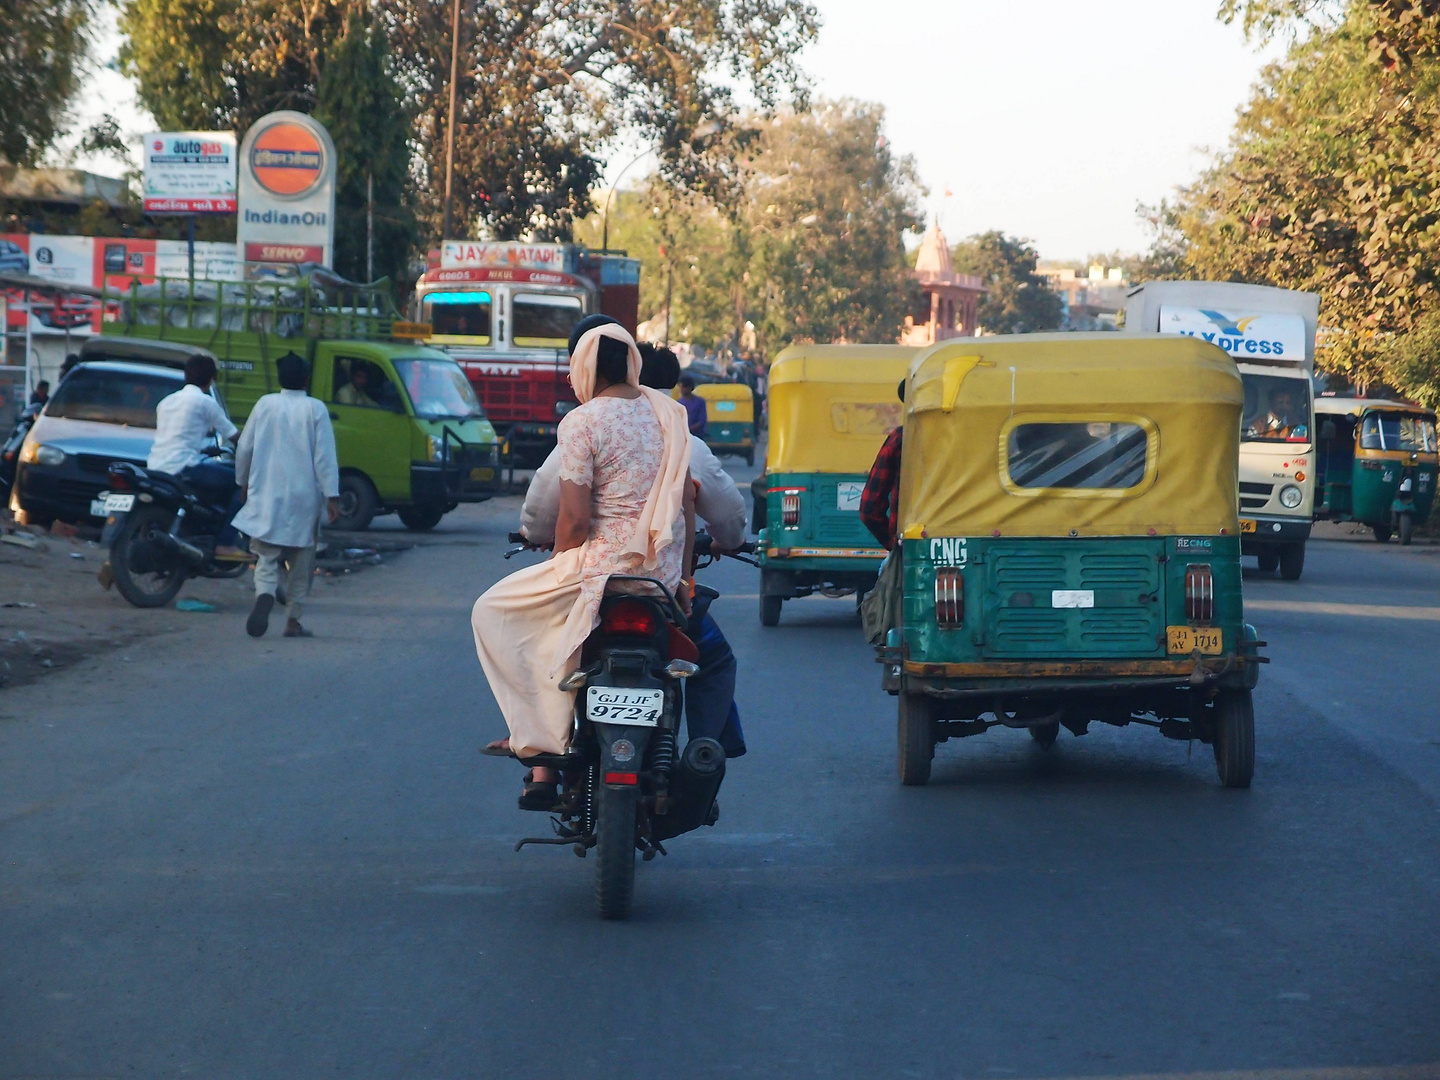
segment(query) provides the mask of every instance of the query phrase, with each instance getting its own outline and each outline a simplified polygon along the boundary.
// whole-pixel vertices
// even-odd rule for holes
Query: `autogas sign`
[[[185,132],[157,132],[144,135],[142,141],[144,170],[143,189],[144,211],[151,214],[235,213],[237,200],[236,138],[231,132],[189,131]]]
[[[246,134],[240,148],[239,195],[237,238],[246,263],[247,276],[254,276],[261,269],[314,261],[328,267],[333,263],[335,183],[335,155],[333,143],[325,127],[307,115],[281,110],[258,119]]]
[[[1159,332],[1200,338],[1218,346],[1237,359],[1276,360],[1302,362],[1306,359],[1306,333],[1304,319],[1299,315],[1279,313],[1250,313],[1161,305]]]

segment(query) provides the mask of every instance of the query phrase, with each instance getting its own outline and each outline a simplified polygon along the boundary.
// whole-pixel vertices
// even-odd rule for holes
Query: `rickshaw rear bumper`
[[[1133,692],[1254,688],[1258,680],[1258,667],[1264,660],[1255,653],[1261,643],[1250,640],[1244,653],[1202,659],[1179,659],[1118,661],[996,662],[931,664],[920,661],[904,661],[900,666],[905,690],[944,699],[1059,698],[1070,700],[1078,696],[1117,697]]]
[[[1255,532],[1241,532],[1241,554],[1254,554],[1262,549],[1305,542],[1310,538],[1313,522],[1307,518],[1284,517],[1273,515],[1241,514],[1243,519],[1255,522]]]

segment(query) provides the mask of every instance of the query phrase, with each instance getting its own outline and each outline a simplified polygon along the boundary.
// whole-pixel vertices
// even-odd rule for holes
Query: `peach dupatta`
[[[511,733],[511,751],[522,757],[541,752],[560,753],[567,747],[572,725],[575,692],[559,690],[559,681],[577,666],[580,649],[598,621],[598,609],[609,574],[584,576],[588,542],[503,578],[478,598],[472,610],[472,628],[479,660]],[[682,405],[660,392],[639,386],[640,357],[632,337],[615,323],[594,328],[582,336],[571,359],[571,382],[582,408],[594,396],[595,368],[601,336],[626,342],[630,354],[626,381],[648,399],[661,425],[664,445],[662,463],[624,552],[637,558],[640,574],[657,566],[659,552],[685,538],[673,535],[673,523],[680,512],[689,471],[690,445],[687,416]]]

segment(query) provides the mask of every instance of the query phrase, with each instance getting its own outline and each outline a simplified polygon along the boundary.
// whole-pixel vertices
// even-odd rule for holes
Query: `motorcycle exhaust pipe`
[[[167,533],[155,533],[152,538],[159,545],[171,553],[190,563],[197,565],[203,563],[207,557],[201,549],[180,538]]]
[[[712,738],[692,739],[686,746],[671,786],[671,804],[669,813],[654,819],[656,827],[656,839],[663,840],[694,830],[707,822],[725,774],[726,756],[720,744]]]

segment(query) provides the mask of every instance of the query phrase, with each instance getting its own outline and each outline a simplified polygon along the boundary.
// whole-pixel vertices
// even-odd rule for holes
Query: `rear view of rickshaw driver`
[[[903,425],[897,425],[888,435],[877,454],[861,494],[859,511],[862,522],[888,553],[878,575],[875,587],[865,598],[861,606],[862,625],[867,638],[874,645],[884,644],[888,631],[899,626],[903,585],[901,569],[901,550],[898,543],[897,528],[903,434]],[[905,380],[901,379],[896,393],[902,405],[905,400]]]

